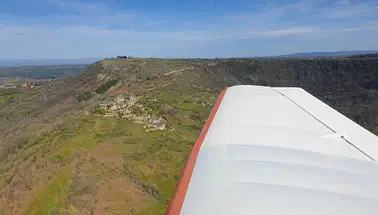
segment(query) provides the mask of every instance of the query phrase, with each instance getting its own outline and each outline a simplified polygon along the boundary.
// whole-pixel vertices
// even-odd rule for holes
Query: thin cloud
[[[342,0],[329,5],[328,7],[318,9],[317,12],[319,17],[323,17],[325,19],[347,19],[351,18],[355,19],[362,18],[367,18],[376,16],[378,13],[378,6],[377,2],[363,2],[353,3],[350,1],[346,0]]]
[[[215,14],[199,16],[181,20],[160,14],[158,19],[153,18],[154,14],[144,14],[140,11],[130,11],[126,9],[112,7],[105,2],[99,3],[89,3],[71,0],[42,0],[58,8],[59,13],[42,16],[28,16],[21,14],[15,15],[0,13],[0,38],[1,50],[0,57],[11,53],[15,56],[27,53],[39,53],[47,55],[58,54],[85,56],[85,53],[94,53],[105,54],[120,53],[124,50],[137,53],[156,53],[158,55],[162,52],[181,53],[190,48],[211,52],[203,49],[213,44],[242,44],[241,48],[253,43],[262,46],[279,45],[281,41],[309,41],[307,45],[325,43],[329,42],[316,39],[317,38],[332,38],[335,43],[341,41],[345,38],[360,38],[348,41],[356,41],[355,44],[377,44],[375,39],[368,39],[378,34],[378,9],[374,2],[354,3],[347,1],[340,1],[329,4],[324,1],[309,1],[305,0],[290,4],[279,4],[268,3],[263,6],[253,8],[253,12],[236,12],[228,9],[229,14],[224,15],[225,10]],[[230,47],[236,54],[238,49]]]
[[[359,21],[372,19],[376,19],[378,15],[378,2],[374,1],[364,1],[353,3],[352,1],[342,0],[334,2],[313,0],[314,1],[300,1],[290,4],[283,4],[279,5],[268,2],[268,3],[259,9],[248,12],[227,15],[219,17],[219,20],[234,21],[241,22],[247,24],[256,24],[275,25],[285,23],[296,23],[294,22],[302,23],[303,20],[308,20],[315,22],[326,24],[342,24],[351,20],[355,21]]]
[[[86,24],[94,26],[96,25],[106,27],[115,25],[126,26],[131,24],[133,20],[143,16],[142,14],[137,14],[136,12],[123,10],[118,10],[110,7],[103,3],[94,3],[84,2],[69,0],[46,0],[50,3],[66,11],[67,15],[51,15],[50,18],[62,24]]]
[[[321,30],[319,28],[309,27],[305,27],[303,28],[292,28],[286,29],[274,30],[266,31],[262,32],[262,35],[264,35],[272,37],[276,37],[289,36],[306,34],[318,32]]]
[[[158,31],[140,31],[109,29],[104,29],[78,25],[76,26],[69,26],[57,28],[36,26],[20,26],[4,25],[0,26],[0,40],[10,39],[14,38],[15,35],[23,37],[38,38],[42,38],[46,37],[53,38],[70,38],[78,40],[88,38],[109,38],[110,40],[114,39],[148,41],[217,41],[228,40],[251,39],[256,39],[273,38],[303,36],[315,34],[358,32],[378,30],[378,26],[373,23],[369,23],[358,27],[350,28],[322,28],[313,26],[295,27],[286,28],[266,29],[255,30],[243,29],[235,30],[227,29],[215,31],[176,31],[172,32]]]
[[[245,21],[257,23],[263,22],[269,20],[273,20],[278,19],[288,13],[302,14],[313,10],[313,5],[311,1],[300,1],[292,4],[276,5],[278,4],[269,3],[256,11],[246,12],[245,13],[228,15],[219,17],[221,19],[226,20],[241,21]]]
[[[101,14],[106,13],[110,10],[109,9],[106,5],[99,3],[92,3],[86,2],[86,3],[78,1],[68,0],[47,0],[48,2],[52,4],[68,10],[69,11],[74,11],[79,12],[82,14],[88,14],[99,13]]]

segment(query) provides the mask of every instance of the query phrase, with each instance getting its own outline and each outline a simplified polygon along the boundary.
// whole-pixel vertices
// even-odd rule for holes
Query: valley
[[[86,70],[87,65],[52,65],[48,66],[30,66],[10,67],[6,67],[0,68],[0,88],[30,88],[36,86],[40,81],[51,80],[68,76],[77,74]]]

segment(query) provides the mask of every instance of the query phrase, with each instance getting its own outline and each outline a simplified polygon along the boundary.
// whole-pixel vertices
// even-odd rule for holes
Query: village
[[[19,77],[14,78],[10,78],[4,77],[5,78],[0,78],[0,88],[5,89],[25,88],[33,88],[37,86],[38,86],[38,80],[26,78],[17,78]]]
[[[146,132],[158,130],[167,130],[166,124],[166,120],[164,118],[148,113],[142,105],[138,101],[138,97],[131,93],[128,93],[123,95],[119,95],[110,101],[99,105],[100,110],[104,113],[103,115],[104,117],[113,118],[117,117],[122,118],[126,118],[135,122],[135,123],[143,125]]]

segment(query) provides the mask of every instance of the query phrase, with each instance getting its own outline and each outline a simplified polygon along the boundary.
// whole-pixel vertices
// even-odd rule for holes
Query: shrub
[[[114,79],[112,79],[103,84],[99,87],[96,89],[96,93],[98,94],[102,94],[104,93],[108,90],[118,82],[118,80]]]
[[[90,99],[92,97],[92,93],[90,92],[83,92],[85,93],[80,93],[76,96],[76,100],[80,102],[82,101],[86,101]]]
[[[102,108],[98,105],[97,105],[92,109],[92,113],[97,114],[104,115],[106,112],[106,110]]]

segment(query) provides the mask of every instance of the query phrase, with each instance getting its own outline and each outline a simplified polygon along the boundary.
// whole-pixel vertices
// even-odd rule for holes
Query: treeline
[[[378,58],[378,53],[374,53],[370,54],[363,54],[350,56],[347,58]]]
[[[117,58],[124,59],[131,59],[134,57],[128,56],[117,56]]]
[[[250,84],[281,87],[284,86],[296,86],[301,87],[334,108],[366,128],[378,134],[378,59],[375,54],[368,54],[369,57],[360,57],[333,59],[236,59],[227,61],[217,66],[219,71],[221,69],[227,71],[239,80],[240,84]]]
[[[96,91],[97,94],[102,94],[104,93],[108,90],[119,81],[115,79],[112,79],[108,81],[97,88]]]

